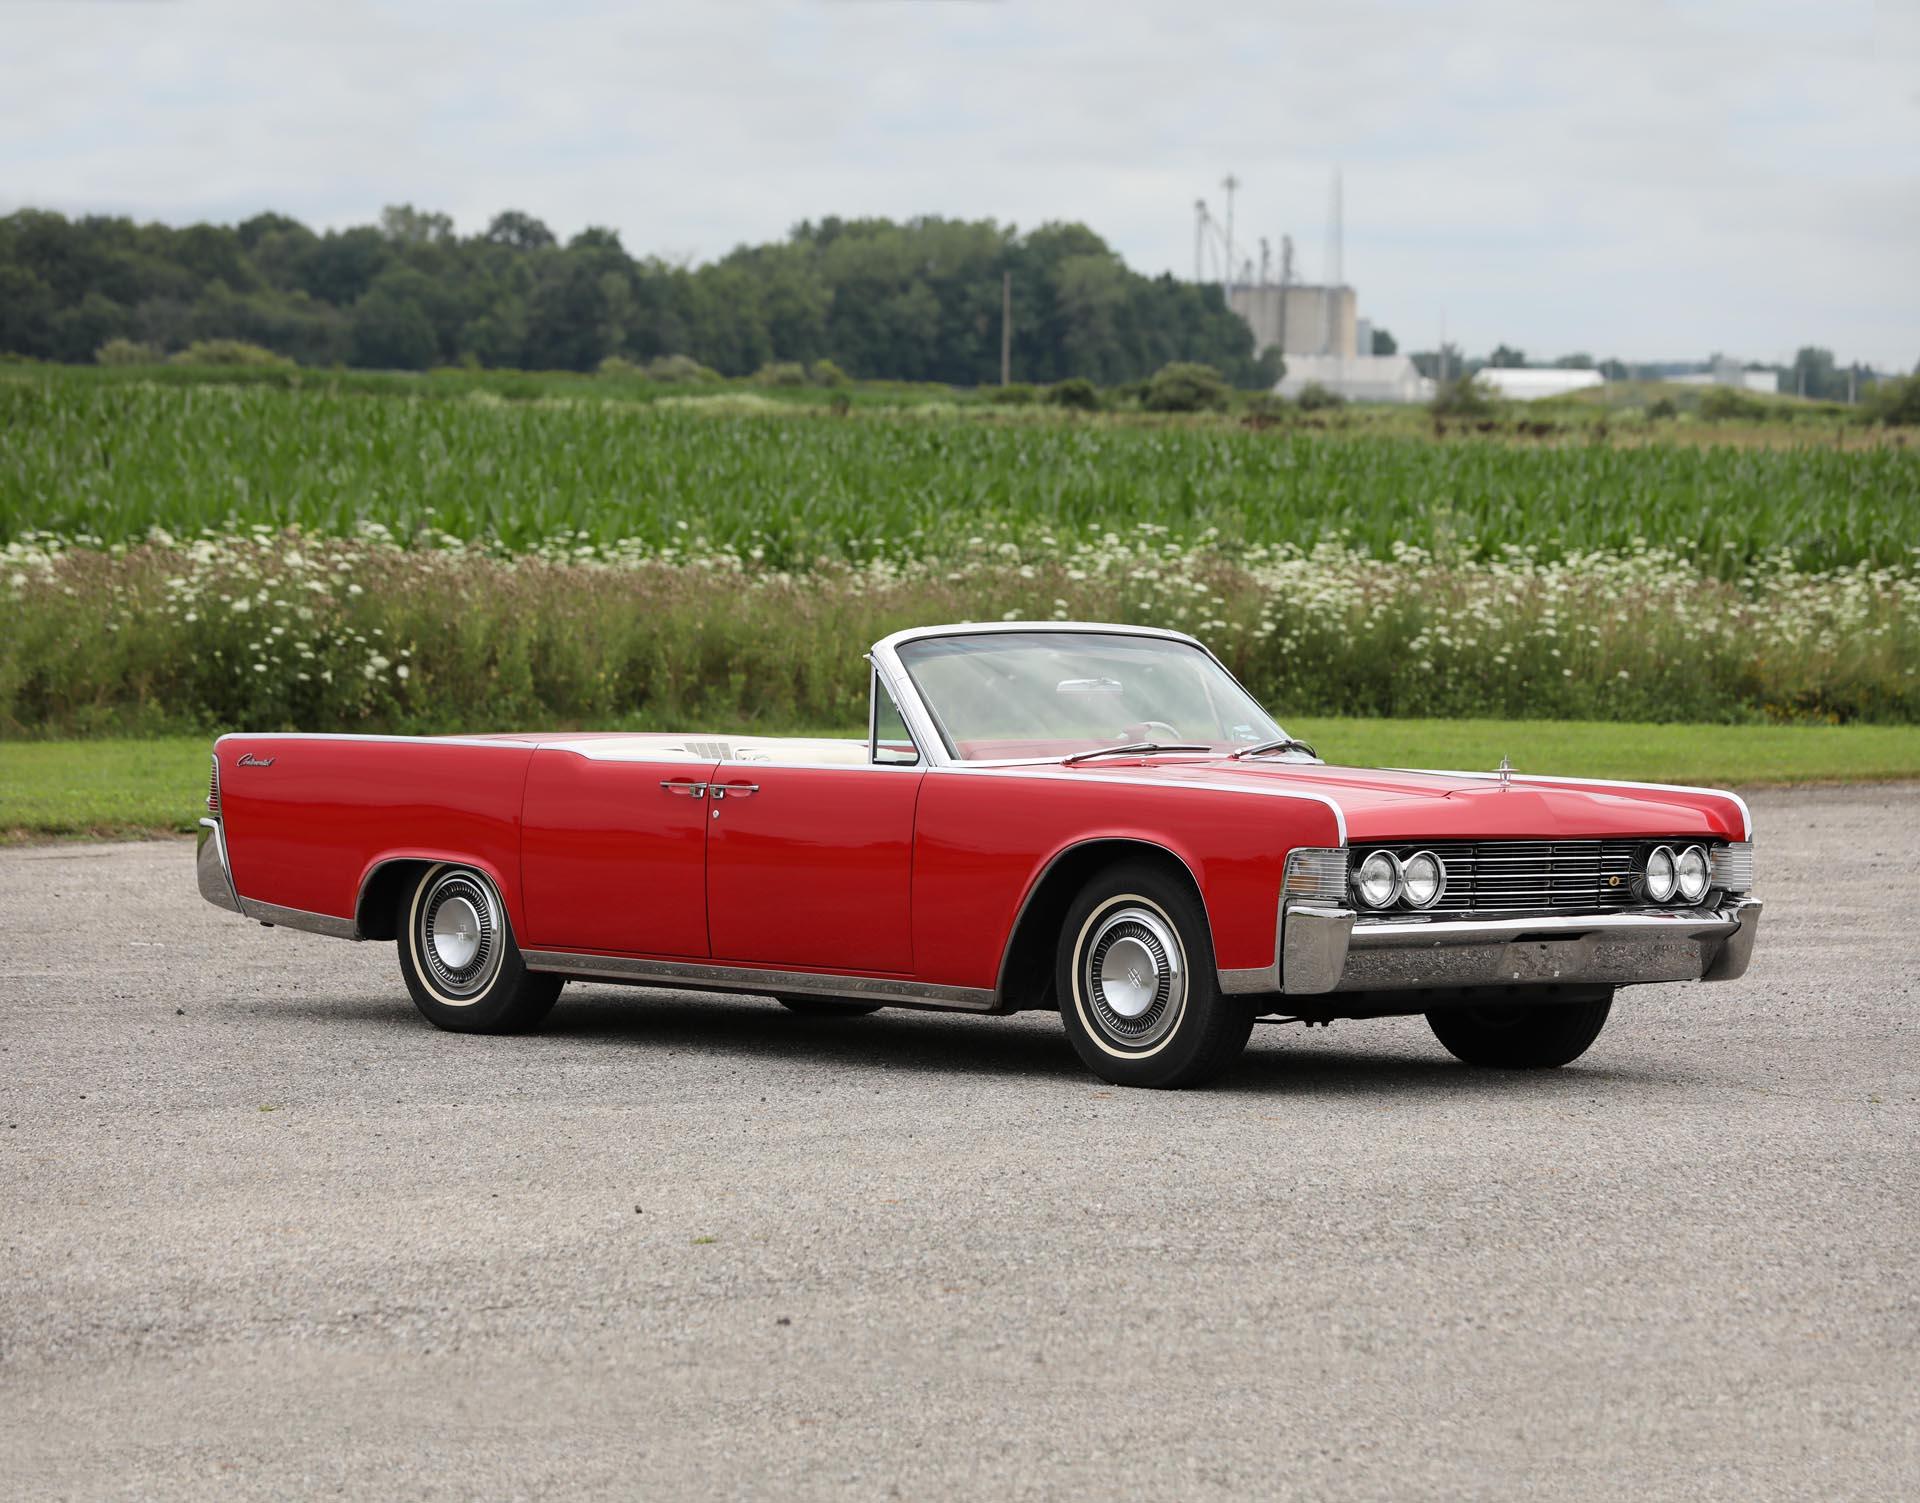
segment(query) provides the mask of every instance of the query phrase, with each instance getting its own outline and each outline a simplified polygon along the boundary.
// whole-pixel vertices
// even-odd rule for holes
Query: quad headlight
[[[1711,884],[1712,872],[1710,859],[1705,849],[1698,845],[1690,845],[1680,852],[1675,861],[1676,887],[1681,898],[1688,903],[1698,903],[1705,897]]]
[[[1645,866],[1645,885],[1647,897],[1655,903],[1665,903],[1671,900],[1677,890],[1678,883],[1675,854],[1669,846],[1659,845],[1650,852]]]
[[[1377,909],[1386,908],[1400,896],[1403,882],[1401,863],[1388,851],[1375,851],[1364,859],[1354,873],[1352,884],[1357,899],[1366,907]]]

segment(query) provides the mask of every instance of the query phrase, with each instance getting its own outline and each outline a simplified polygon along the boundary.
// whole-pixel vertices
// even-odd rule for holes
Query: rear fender
[[[449,864],[476,870],[487,876],[500,894],[515,936],[525,932],[518,888],[495,863],[458,850],[441,847],[417,847],[383,853],[368,863],[359,880],[354,911],[357,938],[382,940],[397,938],[397,907],[400,895],[411,885],[404,873],[409,869]]]

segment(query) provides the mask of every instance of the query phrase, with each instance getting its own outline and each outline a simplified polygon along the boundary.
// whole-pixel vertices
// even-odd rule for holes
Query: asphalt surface
[[[258,928],[198,900],[188,845],[62,846],[0,851],[0,1496],[709,1497],[1892,1498],[1920,1496],[1920,1293],[1916,1293],[1920,787],[1760,795],[1753,800],[1766,919],[1747,980],[1626,991],[1595,1049],[1566,1071],[1509,1077],[1457,1066],[1417,1020],[1258,1029],[1243,1065],[1207,1092],[1123,1092],[1083,1072],[1052,1015],[999,1020],[899,1012],[822,1023],[765,1003],[571,985],[543,1035],[499,1040],[436,1033],[407,1002],[391,949]]]

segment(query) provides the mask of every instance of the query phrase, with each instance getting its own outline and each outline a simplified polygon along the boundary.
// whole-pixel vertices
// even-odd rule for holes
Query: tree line
[[[318,232],[285,215],[265,212],[236,225],[170,226],[25,209],[0,219],[0,353],[67,362],[89,362],[109,341],[129,341],[162,356],[206,340],[244,340],[306,365],[416,370],[440,365],[589,370],[611,357],[636,362],[684,356],[727,376],[749,375],[772,363],[829,361],[853,377],[982,385],[1000,379],[1002,274],[1011,274],[1013,379],[1037,384],[1079,376],[1103,385],[1143,380],[1170,361],[1201,361],[1244,387],[1266,387],[1278,378],[1277,357],[1257,355],[1248,326],[1226,307],[1220,288],[1137,274],[1090,228],[1052,223],[1024,232],[989,221],[830,219],[799,224],[783,242],[739,248],[715,262],[692,267],[629,253],[614,230],[590,227],[563,243],[535,216],[508,210],[475,235],[459,236],[448,216],[397,205],[375,224]]]

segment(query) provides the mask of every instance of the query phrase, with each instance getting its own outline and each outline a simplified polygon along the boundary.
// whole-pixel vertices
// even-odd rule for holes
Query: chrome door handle
[[[671,793],[687,795],[696,798],[703,798],[708,791],[705,783],[680,780],[661,780],[661,787]]]
[[[730,795],[736,798],[745,797],[758,792],[759,785],[751,783],[731,783],[723,785],[716,782],[712,787],[712,797],[718,800]]]

